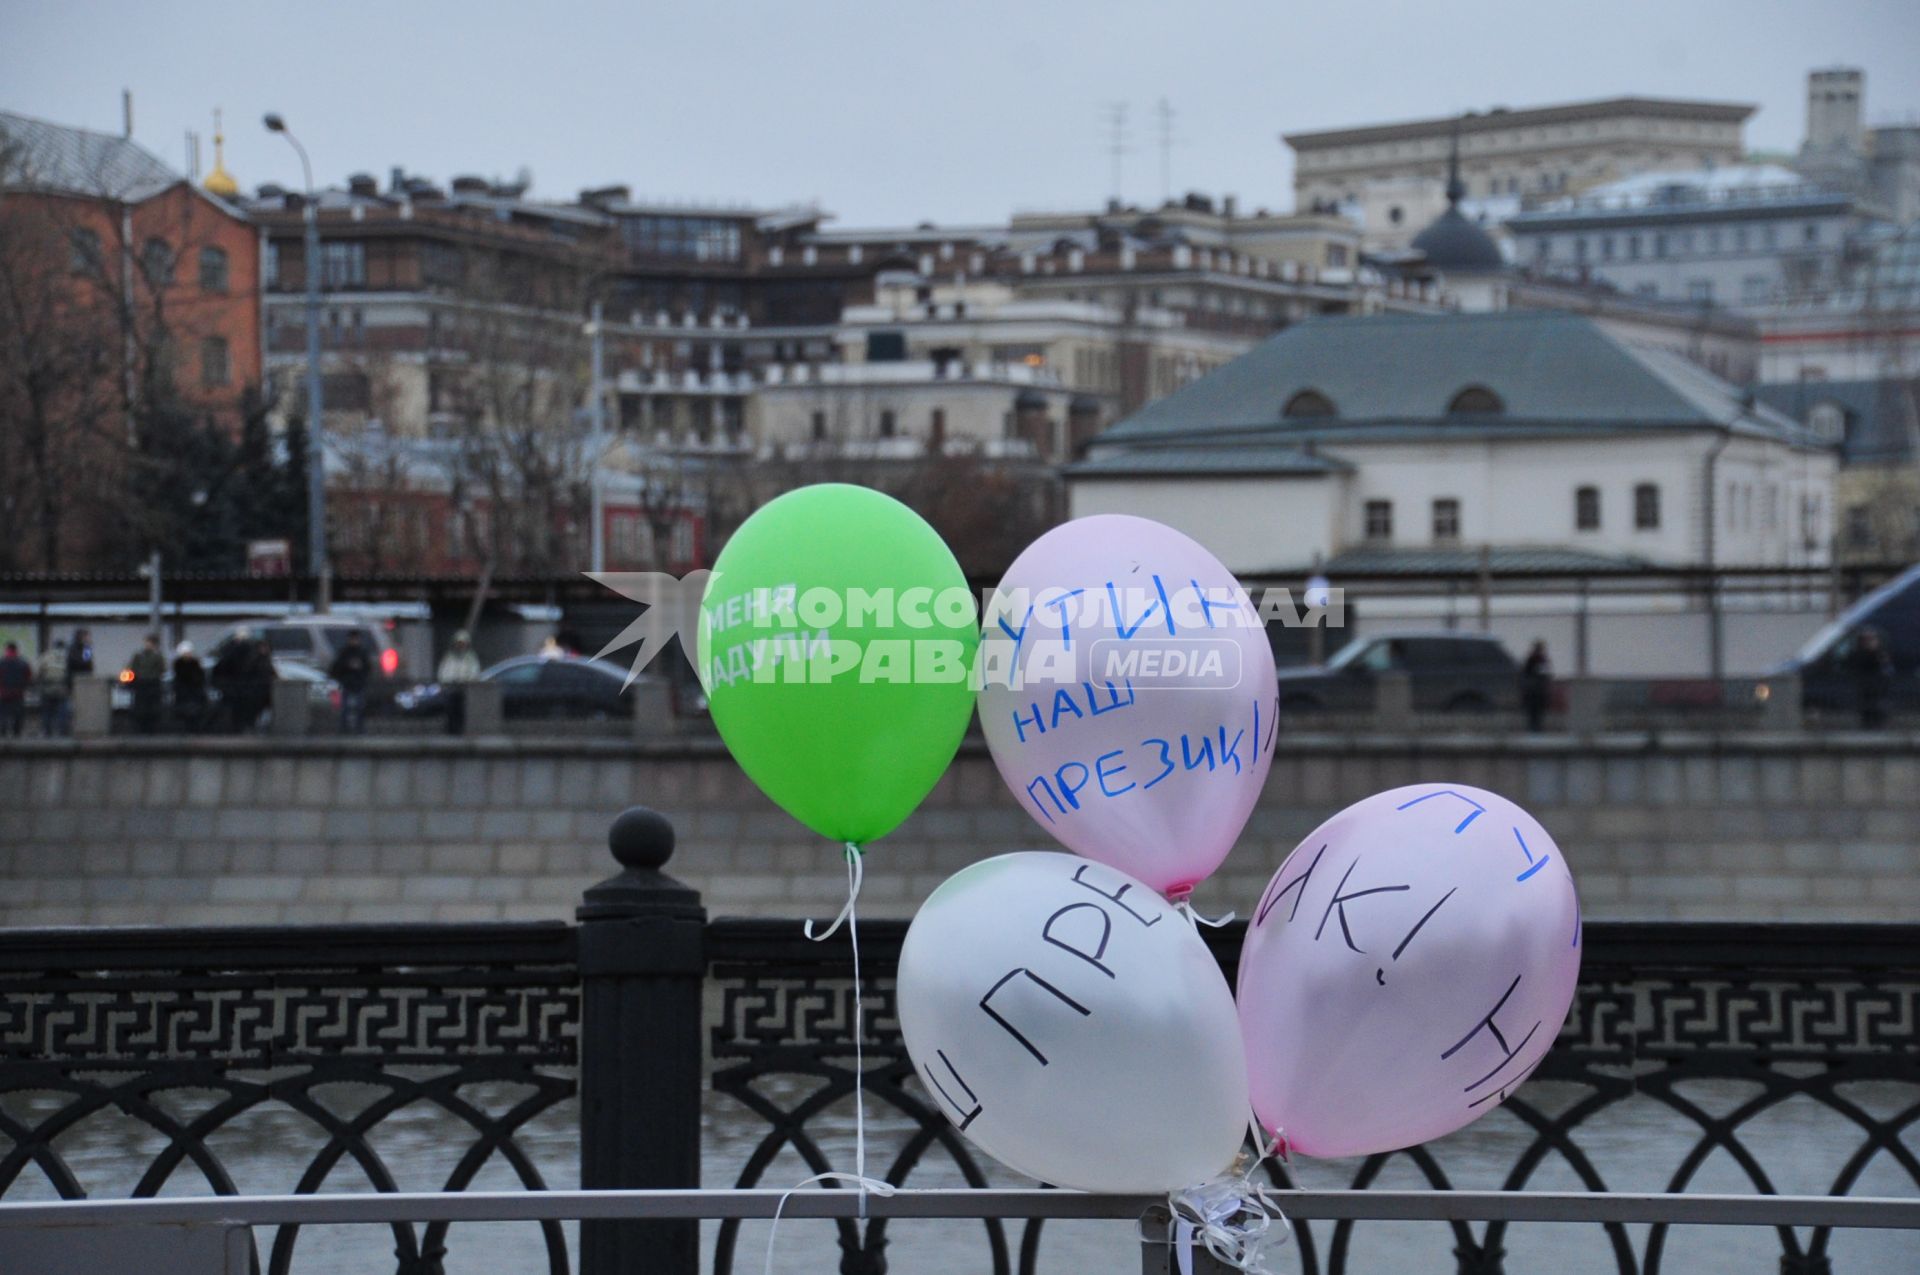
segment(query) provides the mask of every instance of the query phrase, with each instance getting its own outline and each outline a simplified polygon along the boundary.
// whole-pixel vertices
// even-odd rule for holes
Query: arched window
[[[163,238],[149,238],[143,246],[142,265],[150,285],[156,287],[168,286],[173,282],[174,270],[174,255],[171,247]]]
[[[1593,486],[1582,486],[1577,488],[1575,493],[1576,515],[1576,529],[1583,531],[1599,530],[1601,526],[1601,513],[1600,494],[1598,488]]]
[[[223,249],[211,246],[202,248],[199,255],[199,286],[203,292],[222,293],[228,291],[229,262],[227,253]]]
[[[1332,400],[1317,390],[1307,389],[1298,392],[1289,399],[1283,409],[1283,418],[1313,418],[1337,416],[1337,410]]]
[[[1482,386],[1473,385],[1460,390],[1447,405],[1448,414],[1497,414],[1504,412],[1504,403],[1494,392]]]
[[[1809,428],[1822,442],[1839,443],[1844,440],[1846,428],[1845,410],[1838,404],[1831,401],[1823,401],[1814,405],[1808,413],[1807,422]]]

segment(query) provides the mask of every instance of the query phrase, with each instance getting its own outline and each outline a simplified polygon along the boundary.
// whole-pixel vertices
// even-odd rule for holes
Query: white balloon
[[[920,906],[898,960],[897,1001],[902,1035],[930,1098],[977,1145],[1021,1173],[1061,1186],[1109,1192],[1165,1192],[1207,1180],[1228,1167],[1241,1145],[1249,1115],[1245,1066],[1231,992],[1215,960],[1190,923],[1147,886],[1112,868],[1068,854],[1024,851],[974,863],[948,879]]]
[[[1564,853],[1527,811],[1495,793],[1459,784],[1434,783],[1398,788],[1352,804],[1308,835],[1276,872],[1251,918],[1239,969],[1238,996],[1255,1108],[1261,1123],[1304,1154],[1331,1157],[1376,1153],[1414,1145],[1458,1129],[1497,1105],[1523,1081],[1550,1048],[1568,1012],[1580,967],[1581,925],[1574,883]]]

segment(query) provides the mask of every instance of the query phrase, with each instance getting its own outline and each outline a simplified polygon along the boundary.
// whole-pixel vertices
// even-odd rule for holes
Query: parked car
[[[609,720],[633,715],[636,696],[627,693],[628,668],[606,661],[572,656],[525,655],[509,659],[483,670],[479,679],[501,687],[502,715],[509,720]],[[436,682],[400,690],[393,699],[396,710],[410,716],[444,716],[448,710],[450,690]],[[635,684],[657,685],[660,680],[652,675],[642,675]]]
[[[1420,711],[1517,711],[1519,706],[1519,674],[1517,664],[1498,639],[1486,634],[1407,632],[1362,636],[1341,649],[1326,665],[1279,669],[1278,686],[1281,711],[1310,712],[1327,710],[1368,711],[1374,706],[1376,681],[1384,671],[1404,671],[1410,678],[1413,708]]]
[[[369,707],[387,704],[408,682],[404,674],[402,657],[388,624],[346,615],[307,615],[243,621],[228,628],[211,645],[206,663],[210,671],[241,628],[245,628],[256,638],[266,639],[278,666],[283,662],[299,663],[326,675],[337,654],[346,647],[349,632],[359,631],[362,643],[373,657],[376,671],[367,688]]]
[[[1769,672],[1768,677],[1797,676],[1801,681],[1803,704],[1810,709],[1849,712],[1858,710],[1856,676],[1846,666],[1863,629],[1876,629],[1894,669],[1885,702],[1888,710],[1920,711],[1920,565],[1915,565],[1854,604],[1814,635],[1794,656]],[[1769,695],[1772,689],[1763,681],[1758,695]]]

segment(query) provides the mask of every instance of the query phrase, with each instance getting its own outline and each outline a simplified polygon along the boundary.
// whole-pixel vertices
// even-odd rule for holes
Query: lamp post
[[[326,611],[330,589],[326,520],[323,434],[323,404],[320,338],[320,254],[316,200],[308,154],[278,113],[267,113],[262,120],[268,131],[283,134],[299,155],[305,179],[304,222],[306,297],[307,483],[309,530],[309,568],[316,581],[316,610]]]
[[[592,305],[591,318],[585,329],[591,340],[589,475],[591,531],[590,538],[590,569],[597,573],[605,570],[605,526],[604,497],[601,482],[601,464],[605,453],[604,346],[602,304],[596,300]]]

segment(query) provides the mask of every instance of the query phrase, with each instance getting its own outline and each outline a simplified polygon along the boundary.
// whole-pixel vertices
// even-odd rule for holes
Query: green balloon
[[[821,484],[791,491],[758,510],[732,536],[716,562],[701,605],[697,661],[713,720],[737,762],[771,799],[808,827],[835,840],[863,846],[903,822],[945,773],[965,732],[976,698],[970,680],[978,636],[975,605],[958,563],[937,532],[907,506],[875,490],[846,484]]]

